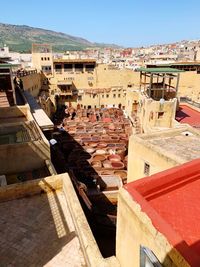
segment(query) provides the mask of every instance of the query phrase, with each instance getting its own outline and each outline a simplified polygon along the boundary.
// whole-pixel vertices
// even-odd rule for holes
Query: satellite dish
[[[162,105],[166,102],[165,101],[162,97],[159,102],[160,102],[161,106]]]

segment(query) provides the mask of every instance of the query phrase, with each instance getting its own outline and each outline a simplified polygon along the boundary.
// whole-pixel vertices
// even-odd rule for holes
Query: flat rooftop
[[[64,62],[71,63],[96,63],[96,59],[66,59],[62,58],[64,59],[54,59],[53,62],[56,63],[66,63]]]
[[[155,151],[160,152],[165,155],[171,158],[175,158],[179,160],[183,163],[195,159],[200,158],[200,134],[195,130],[190,127],[184,127],[177,130],[178,129],[167,130],[163,132],[158,132],[153,134],[143,135],[138,136],[143,140],[145,141],[146,146],[151,146]]]
[[[196,128],[200,128],[200,112],[196,111],[198,110],[193,109],[190,107],[186,105],[181,105],[180,104],[179,109],[176,114],[176,120],[180,123],[186,123]]]
[[[148,215],[154,226],[159,232],[163,233],[168,240],[185,258],[193,266],[199,266],[200,258],[199,259],[200,251],[200,230],[199,226],[200,216],[200,200],[199,196],[200,180],[200,159],[198,159],[171,169],[156,174],[146,178],[141,179],[135,182],[129,183],[125,187],[135,201],[141,205],[142,211]]]
[[[27,91],[24,92],[24,93],[28,103],[30,106],[32,114],[35,120],[39,126],[42,130],[52,130],[54,127],[53,123],[44,111],[39,105],[33,96]]]
[[[10,201],[2,200],[2,187],[0,193],[1,202],[0,203],[0,212],[1,216],[0,221],[0,231],[1,235],[0,246],[0,252],[1,266],[35,266],[39,267],[46,266],[53,267],[76,266],[85,266],[85,262],[78,238],[75,232],[75,228],[72,219],[62,188],[45,193],[35,186],[37,182],[32,182],[31,185],[34,191],[38,191],[38,194],[30,196],[30,191],[28,195],[18,199],[7,199]],[[17,188],[23,195],[22,189],[26,187],[27,183],[23,185],[18,185]],[[6,198],[8,197],[9,193],[14,186],[12,185],[7,187],[7,194],[5,194]],[[49,186],[49,179],[45,186]]]

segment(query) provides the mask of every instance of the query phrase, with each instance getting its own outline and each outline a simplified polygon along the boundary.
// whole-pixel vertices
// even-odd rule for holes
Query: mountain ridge
[[[95,43],[91,42],[84,38],[71,35],[62,32],[58,32],[51,30],[35,27],[27,25],[19,25],[3,23],[0,23],[0,48],[5,44],[9,47],[11,51],[20,52],[31,52],[32,43],[40,43],[51,44],[54,52],[62,52],[68,50],[83,50],[87,48],[102,47],[110,47],[117,48],[121,47],[114,44]]]

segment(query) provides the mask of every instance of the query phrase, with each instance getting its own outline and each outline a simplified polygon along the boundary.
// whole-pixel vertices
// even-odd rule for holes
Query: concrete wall
[[[25,91],[29,91],[34,97],[37,97],[41,88],[41,74],[39,73],[35,73],[22,77],[21,78],[23,82],[23,86]]]
[[[171,101],[166,101],[162,104],[158,101],[154,101],[153,99],[149,99],[144,96],[141,95],[139,98],[138,110],[137,115],[139,118],[144,132],[146,133],[154,130],[154,127],[158,128],[162,127],[167,128],[171,128],[172,126],[172,122],[175,117],[176,107],[177,103],[176,99],[172,99]]]
[[[0,147],[0,174],[13,174],[32,170],[43,167],[45,165],[44,158],[40,157],[37,152],[33,150],[29,143],[24,143],[22,144],[2,145]]]
[[[192,99],[194,101],[200,101],[200,74],[196,74],[198,73],[195,71],[187,71],[185,72],[180,74],[180,80],[179,87],[178,96],[188,97]]]
[[[0,109],[0,120],[5,120],[5,122],[8,122],[9,119],[9,122],[16,122],[17,119],[20,119],[22,121],[27,120],[28,113],[30,112],[29,106],[27,105],[23,105],[25,106],[19,106],[5,107]]]
[[[144,246],[150,249],[155,255],[164,267],[186,267],[190,266],[180,254],[176,249],[171,246],[165,236],[156,230],[148,216],[142,211],[140,207],[123,187],[120,190],[118,201],[117,227],[116,246],[116,256],[120,263],[120,267],[140,267],[140,245]]]
[[[62,188],[63,182],[62,178],[67,174],[62,174],[60,175],[56,175],[47,177],[42,179],[38,179],[10,185],[2,187],[0,187],[0,202],[3,202],[19,198],[40,194],[43,192],[47,193],[52,191],[53,190],[59,190]]]

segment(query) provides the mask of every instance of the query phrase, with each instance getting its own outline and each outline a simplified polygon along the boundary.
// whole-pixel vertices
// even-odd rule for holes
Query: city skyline
[[[27,3],[23,0],[17,3],[13,1],[1,3],[2,10],[9,11],[1,13],[0,22],[4,23],[20,25],[25,25],[61,32],[75,36],[81,37],[93,42],[114,44],[126,47],[132,47],[147,46],[157,44],[163,44],[177,42],[183,40],[192,40],[200,39],[198,28],[200,24],[200,18],[198,15],[200,4],[197,0],[185,1],[175,1],[170,0],[166,2],[155,0],[150,2],[146,0],[138,1],[112,1],[107,2],[103,0],[94,4],[91,0],[84,1],[84,4],[79,0],[75,2],[70,2],[61,0],[58,4],[50,1],[48,5],[45,3],[37,1]]]

